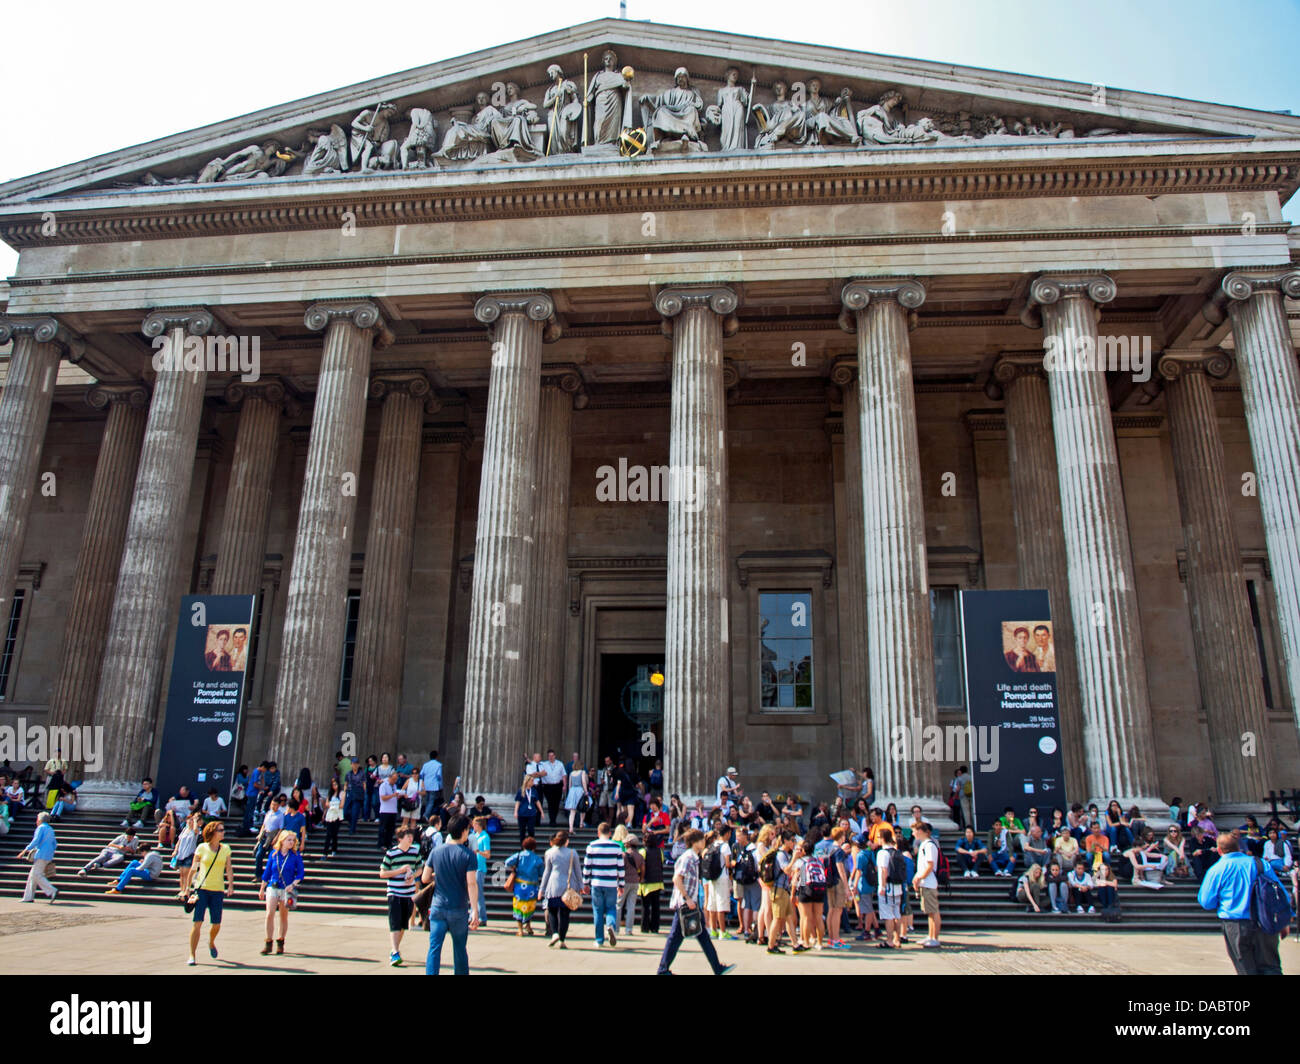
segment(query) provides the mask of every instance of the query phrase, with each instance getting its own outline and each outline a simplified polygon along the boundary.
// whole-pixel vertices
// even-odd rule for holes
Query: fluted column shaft
[[[207,369],[181,369],[179,358],[187,339],[207,335],[213,318],[206,312],[155,312],[145,319],[143,330],[148,337],[167,336],[174,362],[165,362],[157,372],[136,477],[124,547],[115,590],[95,708],[95,724],[104,727],[105,749],[102,777],[108,781],[136,782],[148,769],[156,733],[160,691],[169,636],[178,605],[173,596],[180,557],[176,546],[182,538],[202,413]]]
[[[728,288],[672,288],[658,293],[657,308],[672,321],[673,356],[670,427],[670,488],[667,557],[666,652],[664,698],[664,766],[666,791],[687,797],[708,796],[730,749],[730,652],[727,566],[726,395],[723,374],[723,316],[734,312],[739,300]]]
[[[1273,785],[1266,711],[1240,553],[1225,492],[1225,468],[1217,417],[1207,369],[1227,373],[1228,358],[1220,356],[1208,362],[1197,356],[1186,358],[1165,354],[1159,365],[1165,381],[1165,396],[1187,557],[1187,586],[1201,698],[1207,718],[1211,758],[1215,776],[1215,805],[1257,805]],[[1256,737],[1250,756],[1243,756],[1243,735]]]
[[[261,587],[272,489],[280,431],[280,420],[284,399],[284,387],[277,381],[264,381],[255,385],[233,384],[227,389],[227,400],[240,402],[239,423],[222,521],[218,558],[213,576],[212,593],[218,595],[259,593]]]
[[[113,602],[131,509],[132,491],[147,420],[148,391],[143,385],[127,386],[97,385],[86,396],[92,406],[108,409],[77,559],[72,597],[68,606],[58,674],[50,699],[50,725],[75,726],[92,720]]]
[[[14,340],[8,373],[0,398],[0,617],[7,623],[20,564],[31,505],[36,488],[40,459],[51,408],[59,361],[66,349],[68,335],[52,317],[0,318],[0,343]]]
[[[463,776],[466,788],[487,794],[512,796],[519,784],[527,711],[527,654],[535,633],[528,630],[534,556],[533,528],[535,507],[541,353],[544,323],[553,317],[555,307],[548,294],[527,293],[482,297],[475,306],[477,320],[492,326],[492,353],[475,546],[462,747]]]
[[[1293,713],[1300,729],[1300,375],[1282,298],[1300,299],[1300,270],[1265,273],[1235,272],[1223,278],[1222,289],[1228,295],[1243,398],[1254,463]]]
[[[871,721],[870,717],[865,574],[864,516],[861,439],[861,405],[856,378],[852,374],[843,381],[844,484],[846,539],[843,551],[838,553],[839,593],[842,597],[841,668],[842,710],[846,717],[845,734],[851,743],[851,766],[856,770],[873,760]]]
[[[532,631],[534,638],[529,659],[526,724],[523,738],[526,748],[543,750],[560,745],[563,720],[564,671],[567,606],[567,539],[570,492],[572,395],[561,388],[559,379],[551,378],[541,388],[537,460],[537,501],[534,519],[535,559]]]
[[[1132,557],[1106,381],[1094,360],[1076,356],[1096,351],[1097,305],[1113,299],[1116,287],[1108,277],[1092,276],[1077,278],[1038,278],[1031,286],[1031,300],[1042,305],[1060,498],[1083,708],[1086,757],[1091,799],[1118,799],[1126,808],[1132,803],[1149,810],[1161,808]]]
[[[272,721],[268,737],[269,752],[281,765],[286,788],[302,767],[309,767],[318,779],[327,772],[335,740],[335,719],[346,622],[346,607],[355,521],[356,493],[364,431],[368,377],[378,308],[369,301],[340,304],[315,304],[305,313],[308,327],[325,331],[288,591]]]
[[[1076,659],[1066,551],[1059,499],[1059,480],[1054,446],[1050,391],[1040,363],[1033,367],[1016,365],[1008,360],[999,363],[994,372],[1005,382],[1009,464],[1018,566],[1022,588],[1047,588],[1051,609],[1057,684],[1058,713],[1065,775],[1065,794],[1070,801],[1084,800],[1089,794],[1078,664]]]
[[[370,393],[381,398],[382,409],[376,458],[351,687],[351,730],[356,733],[358,751],[392,750],[397,747],[413,544],[423,418],[429,386],[423,375],[376,375]]]
[[[892,752],[898,728],[916,729],[937,723],[937,716],[927,558],[914,392],[908,329],[908,310],[921,306],[925,292],[919,281],[850,281],[841,293],[845,306],[855,314],[858,350],[865,596],[873,762],[878,796],[900,803],[938,796],[938,766],[923,760],[893,759]]]

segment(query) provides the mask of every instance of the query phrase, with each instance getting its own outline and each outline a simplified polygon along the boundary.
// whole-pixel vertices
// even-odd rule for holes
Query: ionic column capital
[[[531,321],[543,323],[545,327],[542,338],[544,343],[552,343],[561,338],[562,326],[556,314],[554,299],[549,293],[543,291],[489,292],[478,299],[474,308],[474,317],[481,323],[490,326],[494,325],[503,315],[516,314],[522,315]]]
[[[373,399],[384,399],[393,395],[406,395],[421,402],[426,413],[431,414],[438,412],[441,408],[441,402],[434,393],[430,382],[424,371],[414,370],[380,370],[372,373],[369,384],[369,397]]]
[[[359,330],[373,330],[378,334],[379,346],[384,346],[392,342],[393,335],[376,302],[371,299],[321,301],[310,305],[304,315],[304,323],[311,331],[324,331],[333,321],[348,319]]]
[[[655,296],[655,308],[662,317],[669,319],[676,317],[689,307],[705,305],[717,315],[725,317],[733,315],[740,305],[740,297],[737,291],[729,286],[711,285],[694,286],[668,286],[660,289]]]
[[[186,308],[161,308],[148,313],[142,325],[142,332],[146,337],[153,338],[160,336],[172,329],[180,328],[192,336],[205,336],[209,334],[214,324],[214,317],[208,309],[197,307]]]
[[[301,413],[301,406],[296,397],[289,392],[280,378],[269,377],[250,382],[234,379],[227,385],[224,394],[225,401],[233,407],[238,407],[248,399],[258,399],[280,408],[287,416],[296,417]]]
[[[846,355],[835,358],[832,364],[830,375],[831,382],[843,389],[850,387],[857,380],[858,361],[856,355]]]
[[[1046,378],[1043,354],[1012,354],[1001,355],[993,366],[992,377],[1002,385],[1009,385],[1023,377],[1037,377]]]
[[[75,364],[84,356],[85,346],[81,337],[50,316],[0,316],[0,345],[21,336],[30,336],[36,343],[56,343],[61,349],[60,356]]]
[[[137,409],[147,408],[150,396],[150,390],[147,384],[139,382],[120,384],[97,384],[87,389],[85,399],[88,405],[97,410],[105,410],[115,405],[125,405]]]
[[[1156,368],[1158,373],[1165,381],[1172,382],[1191,374],[1202,373],[1215,379],[1225,379],[1231,371],[1233,364],[1232,357],[1222,350],[1209,350],[1179,351],[1165,351],[1159,357]]]
[[[1237,301],[1246,300],[1261,292],[1268,291],[1278,291],[1291,299],[1300,299],[1300,269],[1291,268],[1283,270],[1273,269],[1265,271],[1239,270],[1230,272],[1223,277],[1220,286],[1221,291],[1231,300]]]
[[[1117,287],[1112,278],[1104,274],[1067,274],[1053,275],[1049,274],[1036,277],[1030,284],[1028,299],[1031,305],[1052,305],[1063,299],[1087,299],[1096,304],[1110,303],[1117,295]]]
[[[896,302],[906,310],[915,310],[923,304],[926,296],[924,284],[916,278],[887,277],[883,278],[857,278],[848,280],[841,289],[841,301],[844,308],[852,312],[864,311],[871,302]]]
[[[572,396],[573,409],[584,409],[589,403],[589,396],[585,388],[585,381],[579,367],[574,364],[546,364],[541,367],[541,388],[556,388]]]

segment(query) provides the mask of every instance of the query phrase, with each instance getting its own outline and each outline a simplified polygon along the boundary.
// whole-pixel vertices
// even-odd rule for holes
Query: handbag
[[[577,812],[584,814],[590,811],[592,804],[590,796],[584,793],[577,804]]]
[[[702,917],[699,909],[686,909],[681,910],[680,923],[683,936],[688,938],[697,937],[702,933]]]
[[[575,911],[581,907],[582,901],[582,895],[577,891],[572,888],[567,888],[561,898],[564,905],[571,911]]]

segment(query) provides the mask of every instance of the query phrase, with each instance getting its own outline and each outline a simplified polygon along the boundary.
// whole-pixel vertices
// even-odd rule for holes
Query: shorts
[[[731,903],[731,896],[730,877],[724,876],[715,881],[706,882],[706,897],[705,910],[709,912],[719,912],[726,913],[730,911]]]
[[[405,931],[409,924],[413,908],[413,897],[406,896],[388,895],[387,899],[388,907],[388,920],[390,932]]]
[[[273,904],[277,905],[281,902],[292,904],[296,892],[292,886],[284,887],[267,886],[266,891],[266,900],[268,905]]]
[[[222,921],[222,915],[224,896],[221,891],[200,889],[195,892],[197,896],[197,902],[193,914],[193,923],[202,924],[206,913],[212,925],[220,925]]]
[[[902,893],[878,893],[879,916],[882,921],[901,919]]]
[[[759,883],[753,883],[740,886],[743,893],[743,898],[742,902],[743,908],[751,912],[756,912],[760,909],[762,902],[762,889]]]
[[[940,911],[938,893],[937,888],[922,886],[920,890],[921,902],[920,906],[922,914],[933,915],[938,915]]]
[[[772,916],[775,921],[782,921],[791,916],[792,912],[791,898],[788,890],[777,887],[772,890]]]
[[[827,888],[826,904],[828,910],[840,909],[844,908],[847,902],[847,887],[843,881],[841,881]]]

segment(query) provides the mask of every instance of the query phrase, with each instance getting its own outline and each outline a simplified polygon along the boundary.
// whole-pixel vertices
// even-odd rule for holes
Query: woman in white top
[[[563,807],[569,812],[569,830],[571,834],[575,829],[575,821],[581,818],[582,814],[579,810],[580,804],[587,791],[588,783],[588,777],[581,761],[575,757],[573,768],[568,777],[568,787]]]
[[[417,776],[411,775],[403,786],[401,797],[405,799],[409,808],[402,808],[403,803],[399,800],[399,816],[400,826],[410,828],[418,838],[419,828],[420,803],[419,796],[419,782]]]
[[[333,778],[329,786],[329,792],[325,802],[325,810],[323,818],[326,834],[322,856],[329,858],[337,854],[339,833],[343,819],[345,785],[341,787],[338,778]]]
[[[173,852],[171,866],[179,870],[180,880],[180,888],[176,896],[180,900],[188,896],[192,867],[192,858],[198,847],[203,826],[203,813],[195,812],[188,817]]]
[[[1294,861],[1290,846],[1286,843],[1281,841],[1276,828],[1269,828],[1263,850],[1263,860],[1281,879],[1290,869]]]

